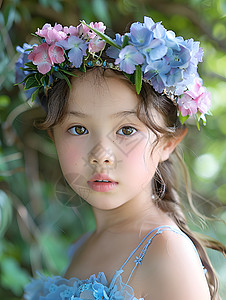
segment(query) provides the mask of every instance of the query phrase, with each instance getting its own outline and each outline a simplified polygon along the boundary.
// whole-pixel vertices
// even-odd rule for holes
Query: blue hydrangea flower
[[[17,46],[16,49],[17,52],[21,53],[21,54],[17,61],[15,65],[16,81],[16,83],[19,83],[23,81],[27,75],[28,75],[35,72],[31,71],[33,72],[21,70],[21,68],[26,68],[25,64],[29,62],[28,56],[31,51],[33,47],[33,46],[37,46],[37,44],[32,45],[25,43],[24,42],[23,47]],[[30,99],[32,95],[35,91],[38,88],[32,88],[30,89],[25,91],[26,98],[29,99]],[[35,102],[41,103],[40,102],[37,96],[35,100]]]
[[[155,90],[160,93],[163,92],[164,89],[166,84],[167,76],[167,72],[168,74],[171,68],[169,64],[167,63],[165,59],[159,59],[161,60],[152,61],[150,60],[144,71],[144,78],[148,79],[146,80],[151,80],[152,85]]]
[[[145,16],[144,17],[144,24],[147,29],[152,30],[154,25],[156,24],[152,19],[152,18]]]
[[[153,27],[154,38],[161,39],[165,39],[166,37],[166,30],[162,24],[161,23],[163,22],[157,22]]]
[[[202,62],[203,53],[203,49],[199,47],[200,43],[201,42],[196,42],[192,39],[189,39],[184,41],[184,46],[190,50],[191,59],[191,63],[197,66],[198,63],[201,62]]]
[[[181,37],[176,37],[175,33],[173,31],[169,30],[170,31],[166,31],[166,35],[165,39],[166,45],[167,47],[172,49],[175,50],[180,51],[180,45],[183,45],[184,43],[184,39]]]
[[[26,68],[25,63],[27,63],[31,61],[27,58],[30,52],[28,49],[32,49],[33,46],[37,46],[36,44],[32,45],[25,43],[24,42],[23,47],[17,46],[16,49],[17,52],[21,53],[21,54],[17,61],[15,65],[16,71],[16,83],[22,82],[24,78],[32,72],[30,72],[21,70],[20,68]]]
[[[71,36],[67,39],[69,40],[63,40],[56,43],[57,46],[61,46],[62,48],[66,50],[71,50],[68,52],[68,56],[70,63],[71,61],[75,68],[79,68],[81,65],[83,60],[83,56],[86,55],[87,46],[86,42],[82,39],[76,36]]]
[[[106,50],[106,54],[110,57],[116,59],[118,58],[120,51],[121,50],[113,46],[111,46]],[[115,43],[121,47],[123,42],[124,36],[121,36],[121,35],[117,33],[116,35],[116,39],[113,41],[117,42]]]
[[[129,34],[130,39],[130,43],[136,47],[138,49],[145,48],[143,47],[148,47],[153,38],[154,33],[147,28],[146,29],[145,25],[139,22],[135,22],[137,23],[133,23],[130,28],[130,36]]]
[[[189,49],[180,45],[179,48],[179,50],[171,49],[169,48],[166,55],[166,59],[172,68],[184,68],[184,69],[188,67],[191,58]]]
[[[166,86],[170,87],[175,85],[182,81],[183,79],[183,70],[181,69],[175,68],[171,68],[169,72],[166,77]]]
[[[118,57],[115,61],[115,64],[120,64],[120,66],[121,70],[129,74],[133,74],[136,68],[136,64],[137,65],[144,63],[144,58],[142,54],[133,46],[132,45],[128,45],[122,49],[119,54],[119,59]]]
[[[165,44],[164,40],[158,39],[154,39],[150,42],[149,46],[143,49],[142,48],[142,52],[145,56],[147,61],[152,60],[152,61],[161,59],[162,58],[166,55],[167,51],[168,48],[165,45]]]

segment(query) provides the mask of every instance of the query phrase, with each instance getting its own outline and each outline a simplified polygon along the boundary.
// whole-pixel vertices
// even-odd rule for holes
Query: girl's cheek
[[[66,171],[68,168],[68,171],[72,170],[82,158],[83,155],[84,157],[84,153],[82,150],[81,144],[77,143],[70,143],[66,141],[57,146],[57,150],[58,156],[62,169]]]

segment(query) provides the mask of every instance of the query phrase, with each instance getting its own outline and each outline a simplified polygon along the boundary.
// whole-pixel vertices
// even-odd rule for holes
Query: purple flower
[[[68,53],[68,57],[70,62],[74,65],[75,68],[79,68],[81,65],[83,60],[83,56],[86,55],[87,44],[86,43],[84,40],[78,37],[74,36],[71,36],[67,39],[69,40],[64,40],[56,43],[57,46],[61,46],[62,48],[66,50],[70,50]]]
[[[132,45],[128,45],[122,49],[119,54],[119,59],[118,57],[115,61],[115,64],[120,64],[120,69],[128,74],[133,74],[136,68],[135,66],[143,63],[144,62],[144,58],[142,54],[133,46]]]

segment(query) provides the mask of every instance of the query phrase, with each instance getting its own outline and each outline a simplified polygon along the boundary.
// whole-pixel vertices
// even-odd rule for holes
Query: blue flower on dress
[[[86,55],[86,51],[88,47],[86,42],[82,39],[76,36],[71,36],[67,39],[69,40],[63,40],[56,43],[57,46],[61,46],[62,48],[66,50],[70,50],[68,53],[68,57],[70,62],[74,65],[75,68],[79,68],[82,64],[83,60],[83,56]]]
[[[119,59],[118,57],[115,61],[115,64],[120,64],[120,69],[125,72],[129,74],[133,74],[136,69],[136,65],[142,64],[144,62],[144,58],[142,54],[133,46],[132,45],[128,45],[122,49],[119,54]]]

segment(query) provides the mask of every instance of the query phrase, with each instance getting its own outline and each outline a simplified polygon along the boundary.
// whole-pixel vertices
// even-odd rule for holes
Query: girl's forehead
[[[126,80],[116,75],[114,76],[106,76],[99,74],[95,74],[95,72],[87,72],[86,74],[80,77],[73,77],[72,82],[72,88],[69,95],[68,110],[76,106],[83,110],[90,110],[95,107],[106,108],[117,111],[119,109],[136,109],[139,99],[135,91]]]

